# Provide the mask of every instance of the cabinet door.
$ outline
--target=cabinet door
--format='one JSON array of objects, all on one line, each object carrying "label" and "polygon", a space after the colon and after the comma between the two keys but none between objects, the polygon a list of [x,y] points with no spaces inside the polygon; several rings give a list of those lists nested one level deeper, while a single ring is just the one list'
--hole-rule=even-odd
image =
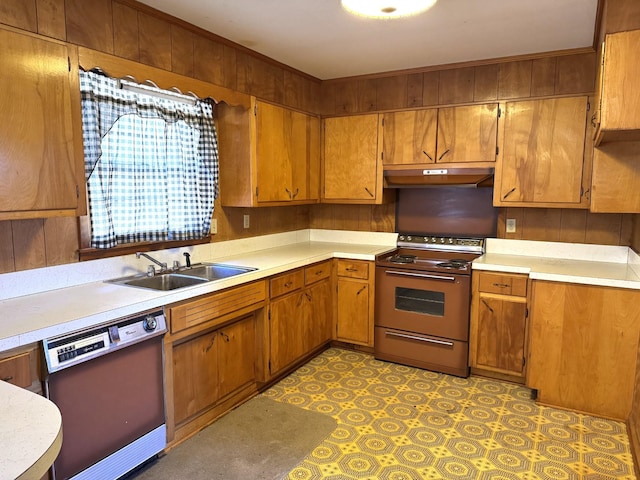
[{"label": "cabinet door", "polygon": [[307,289],[305,293],[308,308],[305,325],[305,352],[308,352],[331,339],[331,328],[332,324],[331,309],[331,289],[329,280],[324,280]]},{"label": "cabinet door", "polygon": [[219,349],[218,354],[219,376],[219,397],[221,398],[254,380],[255,376],[255,359],[257,355],[255,347],[255,321],[253,315],[219,330],[218,335]]},{"label": "cabinet door", "polygon": [[476,354],[472,362],[472,367],[491,369],[517,375],[524,375],[524,359],[526,323],[526,298],[516,298],[510,299],[487,296],[481,294],[479,299],[477,319],[476,344]]},{"label": "cabinet door", "polygon": [[604,45],[604,58],[602,78],[600,124],[596,134],[595,142],[596,146],[602,142],[628,140],[640,141],[640,87],[637,82],[640,74],[640,62],[637,57],[640,49],[640,30],[635,30],[607,35]]},{"label": "cabinet door", "polygon": [[625,421],[630,413],[635,383],[638,348],[638,335],[640,331],[640,290],[533,280],[527,386],[538,389],[538,400],[546,404]]},{"label": "cabinet door", "polygon": [[587,97],[560,98],[507,103],[505,112],[504,143],[499,167],[500,177],[494,191],[494,206],[518,205],[525,206],[543,204],[560,207],[564,206],[579,205],[582,199],[582,187],[585,137],[586,133]]},{"label": "cabinet door", "polygon": [[307,299],[304,292],[297,292],[272,302],[270,308],[270,374],[275,374],[292,363],[303,355],[305,346],[303,345],[306,304]]},{"label": "cabinet door", "polygon": [[383,128],[383,165],[404,165],[434,163],[436,158],[437,114],[437,108],[420,110],[385,113]]},{"label": "cabinet door", "polygon": [[382,183],[381,173],[378,167],[378,114],[370,114],[324,119],[324,166],[323,199],[330,200],[357,200],[363,203],[375,203],[381,195]]},{"label": "cabinet door", "polygon": [[219,397],[218,390],[218,369],[217,352],[219,340],[217,332],[211,332],[180,344],[173,348],[173,383],[174,405],[174,422],[178,424],[215,403]]},{"label": "cabinet door", "polygon": [[[61,43],[0,29],[0,42],[3,52],[0,58],[0,92],[0,106],[4,119],[0,128],[0,219],[30,217],[29,212],[40,211],[42,216],[60,215],[63,210],[74,210],[68,214],[74,214],[79,204],[78,175],[83,176],[80,152],[74,152],[74,134],[72,122],[72,95],[79,95],[79,91],[71,93],[70,59],[68,47]],[[80,121],[79,110],[76,118]],[[75,155],[79,155],[79,164]]]},{"label": "cabinet door", "polygon": [[304,144],[306,137],[306,123],[303,115],[268,103],[257,102],[256,109],[256,142],[258,202],[288,201],[292,199],[293,180],[292,175],[294,168],[299,169],[300,160],[298,157],[301,151],[307,152]]},{"label": "cabinet door", "polygon": [[478,105],[444,108],[438,109],[437,146],[436,163],[479,162],[495,162],[496,156],[498,111],[498,104]]},{"label": "cabinet door", "polygon": [[366,282],[348,279],[349,278],[338,278],[337,303],[336,332],[336,339],[347,342],[365,345],[372,345],[372,331],[370,297],[371,293],[369,284]]}]

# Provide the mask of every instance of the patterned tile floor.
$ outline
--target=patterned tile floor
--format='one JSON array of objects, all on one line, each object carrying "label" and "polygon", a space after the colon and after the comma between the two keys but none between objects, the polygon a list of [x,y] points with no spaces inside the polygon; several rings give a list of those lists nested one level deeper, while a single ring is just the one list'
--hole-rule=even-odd
[{"label": "patterned tile floor", "polygon": [[264,393],[269,398],[333,416],[339,422],[336,430],[286,476],[287,480],[333,479],[369,479],[414,480],[422,479],[545,480],[586,479],[590,480],[635,479],[626,429],[621,423],[536,405],[530,398],[530,390],[522,386],[475,377],[465,379],[375,360],[372,355],[330,348]]}]

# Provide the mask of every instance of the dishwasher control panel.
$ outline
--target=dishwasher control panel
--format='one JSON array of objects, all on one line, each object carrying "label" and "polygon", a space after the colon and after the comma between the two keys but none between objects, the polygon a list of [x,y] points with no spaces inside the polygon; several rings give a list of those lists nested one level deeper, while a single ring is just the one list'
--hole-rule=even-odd
[{"label": "dishwasher control panel", "polygon": [[49,373],[63,369],[103,355],[127,346],[135,344],[145,340],[166,333],[166,321],[162,311],[154,311],[124,318],[84,330],[48,339],[43,341],[44,352]]}]

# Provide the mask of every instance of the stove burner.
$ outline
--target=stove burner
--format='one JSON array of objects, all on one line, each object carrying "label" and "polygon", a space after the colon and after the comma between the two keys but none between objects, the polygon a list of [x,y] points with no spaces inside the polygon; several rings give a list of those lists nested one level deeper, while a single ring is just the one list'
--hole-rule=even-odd
[{"label": "stove burner", "polygon": [[414,263],[416,258],[417,258],[416,255],[395,255],[388,259],[392,263],[401,264],[405,264]]},{"label": "stove burner", "polygon": [[447,268],[458,269],[466,269],[469,262],[466,260],[456,259],[452,259],[448,261],[436,264],[437,267]]}]

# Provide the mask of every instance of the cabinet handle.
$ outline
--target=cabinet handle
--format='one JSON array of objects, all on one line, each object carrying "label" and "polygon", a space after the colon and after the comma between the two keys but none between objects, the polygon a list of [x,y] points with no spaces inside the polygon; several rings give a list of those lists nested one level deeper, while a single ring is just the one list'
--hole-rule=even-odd
[{"label": "cabinet handle", "polygon": [[366,288],[366,286],[364,286],[359,290],[357,291],[356,295],[360,295]]},{"label": "cabinet handle", "polygon": [[407,339],[416,340],[424,342],[453,347],[455,343],[451,342],[420,337],[412,335],[403,334],[392,332],[387,331],[384,333],[388,336],[393,336]]},{"label": "cabinet handle", "polygon": [[287,194],[288,194],[290,199],[292,199],[292,193],[289,189],[285,187],[285,190]]},{"label": "cabinet handle", "polygon": [[310,302],[312,301],[312,295],[309,293],[305,293],[305,295]]},{"label": "cabinet handle", "polygon": [[224,332],[220,332],[220,334],[224,339],[227,343],[228,342],[230,341],[230,337],[226,334]]},{"label": "cabinet handle", "polygon": [[345,269],[346,271],[351,272],[357,272],[358,270],[357,268],[349,267]]},{"label": "cabinet handle", "polygon": [[366,187],[364,187],[364,188],[369,195],[373,198],[375,198],[374,194]]},{"label": "cabinet handle", "polygon": [[481,299],[482,303],[488,308],[491,313],[494,313],[494,311],[488,303],[483,299]]},{"label": "cabinet handle", "polygon": [[206,347],[205,352],[206,353],[208,353],[212,348],[214,344],[215,338],[215,336],[212,336],[209,345]]},{"label": "cabinet handle", "polygon": [[293,282],[291,281],[289,281],[284,284],[285,289],[286,288],[290,288],[293,284]]},{"label": "cabinet handle", "polygon": [[509,284],[499,283],[493,283],[493,286],[501,288],[506,288],[510,286]]},{"label": "cabinet handle", "polygon": [[450,149],[445,150],[442,154],[438,159],[438,161],[442,160],[442,158],[450,152]]},{"label": "cabinet handle", "polygon": [[8,382],[12,380],[13,380],[14,377],[10,375],[11,376],[8,376],[2,379],[3,381]]},{"label": "cabinet handle", "polygon": [[597,125],[596,121],[597,113],[594,113],[592,117],[591,118],[591,124],[594,129]]},{"label": "cabinet handle", "polygon": [[423,149],[423,154],[427,156],[430,161],[433,162],[433,158],[425,151]]},{"label": "cabinet handle", "polygon": [[515,192],[516,188],[517,187],[513,187],[512,189],[505,194],[502,198],[504,200],[508,197],[514,192]]},{"label": "cabinet handle", "polygon": [[323,275],[323,270],[318,270],[320,271],[316,271],[315,274],[317,276],[321,275],[322,273]]},{"label": "cabinet handle", "polygon": [[299,192],[299,188],[296,188],[296,189],[292,196],[292,199],[295,199]]},{"label": "cabinet handle", "polygon": [[296,306],[299,307],[301,304],[305,296],[305,294],[301,294],[299,297],[298,301]]}]

